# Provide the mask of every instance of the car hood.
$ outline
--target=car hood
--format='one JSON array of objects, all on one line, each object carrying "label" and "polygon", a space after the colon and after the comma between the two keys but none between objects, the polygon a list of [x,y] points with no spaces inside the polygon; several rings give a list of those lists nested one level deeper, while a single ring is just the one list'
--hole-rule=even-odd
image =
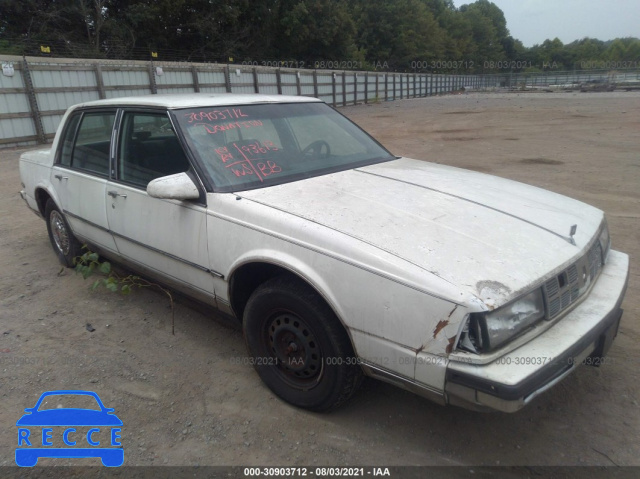
[{"label": "car hood", "polygon": [[[393,161],[281,185],[238,193],[241,197],[330,228],[420,268],[476,296],[490,308],[497,307],[565,266],[586,250],[603,220],[603,212],[583,203],[545,190],[489,175],[421,161],[402,158]],[[569,236],[572,225],[578,225],[573,245]]]}]

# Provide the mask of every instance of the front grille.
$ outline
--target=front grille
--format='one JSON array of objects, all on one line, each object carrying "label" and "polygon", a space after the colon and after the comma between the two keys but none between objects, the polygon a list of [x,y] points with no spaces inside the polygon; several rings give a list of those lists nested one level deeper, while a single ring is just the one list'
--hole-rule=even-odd
[{"label": "front grille", "polygon": [[585,292],[601,270],[603,263],[602,249],[599,241],[596,241],[586,254],[565,270],[547,281],[544,285],[543,290],[547,307],[547,319],[551,320],[580,298]]}]

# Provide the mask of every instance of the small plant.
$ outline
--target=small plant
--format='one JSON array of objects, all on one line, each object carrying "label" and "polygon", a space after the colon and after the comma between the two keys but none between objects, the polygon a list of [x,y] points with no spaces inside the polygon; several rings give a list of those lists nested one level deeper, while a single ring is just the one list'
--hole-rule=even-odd
[{"label": "small plant", "polygon": [[112,292],[119,292],[122,294],[127,295],[137,288],[141,288],[154,287],[166,294],[169,299],[172,315],[172,334],[175,335],[175,314],[173,297],[170,291],[158,284],[154,283],[135,275],[124,275],[120,274],[113,269],[110,262],[101,260],[98,254],[90,250],[86,244],[81,248],[87,252],[74,258],[75,272],[82,275],[85,280],[95,274],[99,274],[105,276],[96,280],[91,287],[92,291],[102,286]]}]

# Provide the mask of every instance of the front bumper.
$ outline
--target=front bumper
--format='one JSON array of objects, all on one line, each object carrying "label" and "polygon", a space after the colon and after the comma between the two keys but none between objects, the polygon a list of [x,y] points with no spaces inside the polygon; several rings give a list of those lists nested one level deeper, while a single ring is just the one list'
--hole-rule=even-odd
[{"label": "front bumper", "polygon": [[449,363],[446,374],[445,392],[448,403],[479,410],[496,410],[506,412],[514,412],[526,405],[535,397],[556,384],[577,368],[585,359],[590,358],[589,363],[600,364],[600,358],[605,355],[617,333],[622,311],[620,307],[626,290],[629,272],[629,257],[624,253],[610,251],[607,262],[587,297],[576,307],[549,329],[529,342],[487,364],[472,364],[455,361]]}]

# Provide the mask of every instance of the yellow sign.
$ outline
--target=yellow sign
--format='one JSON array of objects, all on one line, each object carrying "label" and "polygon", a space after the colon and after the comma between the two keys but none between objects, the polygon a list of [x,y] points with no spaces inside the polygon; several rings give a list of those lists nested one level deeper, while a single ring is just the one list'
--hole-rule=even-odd
[{"label": "yellow sign", "polygon": [[152,58],[156,58],[158,57],[158,53],[156,52],[151,52],[151,54]]},{"label": "yellow sign", "polygon": [[51,53],[51,50],[49,46],[42,46],[41,44],[40,49],[42,53]]},{"label": "yellow sign", "polygon": [[228,60],[230,63],[233,63],[234,60],[233,57],[229,57]]}]

